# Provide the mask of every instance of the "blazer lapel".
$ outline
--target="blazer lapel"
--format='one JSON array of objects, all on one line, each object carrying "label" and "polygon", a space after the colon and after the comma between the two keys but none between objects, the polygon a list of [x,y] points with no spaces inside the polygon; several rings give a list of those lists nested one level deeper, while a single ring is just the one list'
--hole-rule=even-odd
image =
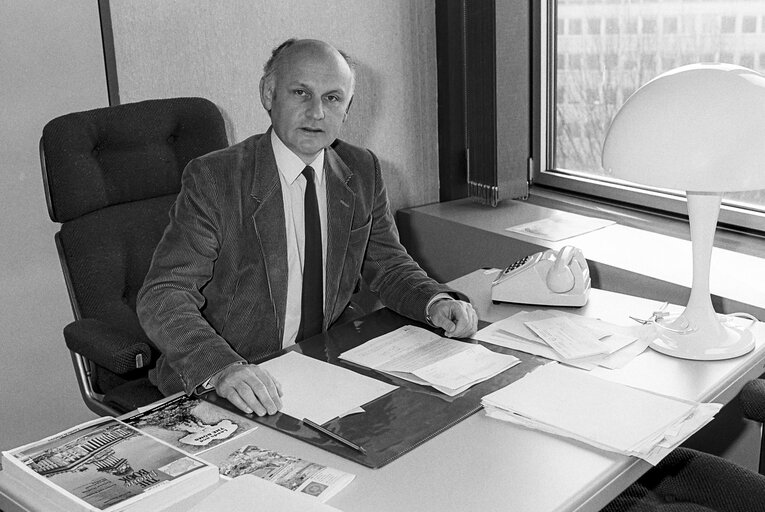
[{"label": "blazer lapel", "polygon": [[259,247],[253,249],[260,252],[264,258],[269,290],[278,324],[280,345],[283,334],[286,308],[288,272],[284,209],[278,172],[270,140],[270,128],[259,140],[256,149],[251,196],[255,203],[252,219]]},{"label": "blazer lapel", "polygon": [[327,262],[325,266],[325,329],[333,318],[342,270],[342,263],[345,259],[355,206],[355,195],[347,184],[352,176],[352,172],[332,148],[327,148],[325,155],[325,164],[327,199]]}]

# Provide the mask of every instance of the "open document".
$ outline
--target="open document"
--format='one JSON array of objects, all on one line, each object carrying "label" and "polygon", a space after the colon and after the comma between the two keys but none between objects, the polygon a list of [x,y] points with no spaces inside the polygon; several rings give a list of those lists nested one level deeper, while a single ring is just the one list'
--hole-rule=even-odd
[{"label": "open document", "polygon": [[718,404],[705,404],[662,395],[605,380],[578,369],[551,362],[533,371],[509,385],[485,396],[482,401],[488,416],[546,432],[574,439],[605,450],[642,458],[652,464],[656,464],[673,449],[712,419],[722,406]]},{"label": "open document", "polygon": [[442,337],[423,328],[408,325],[369,341],[340,355],[341,359],[423,385],[428,385],[449,396],[455,396],[475,384],[486,380],[521,362],[513,356],[492,351],[481,345],[466,343]]},{"label": "open document", "polygon": [[536,310],[534,311],[523,311],[483,328],[473,335],[474,339],[529,353],[587,370],[600,366],[612,369],[621,368],[646,349],[651,338],[651,331],[643,326],[634,326],[626,327],[558,310]]}]

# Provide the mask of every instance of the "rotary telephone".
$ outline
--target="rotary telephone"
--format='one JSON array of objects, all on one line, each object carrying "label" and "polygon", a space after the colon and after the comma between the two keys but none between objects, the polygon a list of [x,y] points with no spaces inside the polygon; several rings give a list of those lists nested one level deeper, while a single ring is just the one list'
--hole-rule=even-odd
[{"label": "rotary telephone", "polygon": [[501,272],[491,284],[491,299],[496,302],[508,302],[526,304],[558,306],[584,306],[588,299],[591,282],[588,265],[580,249],[572,246],[564,246],[559,251],[547,250],[527,256],[511,264]]}]

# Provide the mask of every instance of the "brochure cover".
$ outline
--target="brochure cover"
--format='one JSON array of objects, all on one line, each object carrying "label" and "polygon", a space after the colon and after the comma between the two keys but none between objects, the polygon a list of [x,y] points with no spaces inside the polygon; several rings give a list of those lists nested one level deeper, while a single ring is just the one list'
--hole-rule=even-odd
[{"label": "brochure cover", "polygon": [[155,510],[161,506],[166,506],[216,482],[218,478],[217,468],[178,450],[116,419],[107,417],[91,421],[45,439],[3,453],[3,470],[22,485],[69,510],[103,511],[107,512],[120,511]]},{"label": "brochure cover", "polygon": [[207,456],[208,461],[217,465],[221,476],[231,478],[247,474],[254,475],[298,493],[316,498],[322,503],[345,487],[354,479],[355,475],[319,464],[311,462],[292,456],[282,454],[276,451],[264,449],[254,445],[245,445],[232,452],[222,452],[222,460],[212,460]]},{"label": "brochure cover", "polygon": [[145,409],[120,419],[126,423],[177,448],[193,455],[204,452],[256,428],[258,424],[242,415],[236,414],[200,398],[187,396],[180,393]]}]

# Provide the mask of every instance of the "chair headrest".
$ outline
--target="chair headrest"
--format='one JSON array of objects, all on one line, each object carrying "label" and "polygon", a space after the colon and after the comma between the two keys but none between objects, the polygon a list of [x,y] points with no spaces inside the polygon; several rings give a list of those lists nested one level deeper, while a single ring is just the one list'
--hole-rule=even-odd
[{"label": "chair headrest", "polygon": [[170,99],[150,100],[68,114],[52,120],[44,127],[40,145],[43,174],[50,218],[56,222],[64,222],[108,206],[177,193],[180,189],[180,180],[183,169],[190,160],[228,145],[223,118],[214,103],[202,98],[174,98]]}]

